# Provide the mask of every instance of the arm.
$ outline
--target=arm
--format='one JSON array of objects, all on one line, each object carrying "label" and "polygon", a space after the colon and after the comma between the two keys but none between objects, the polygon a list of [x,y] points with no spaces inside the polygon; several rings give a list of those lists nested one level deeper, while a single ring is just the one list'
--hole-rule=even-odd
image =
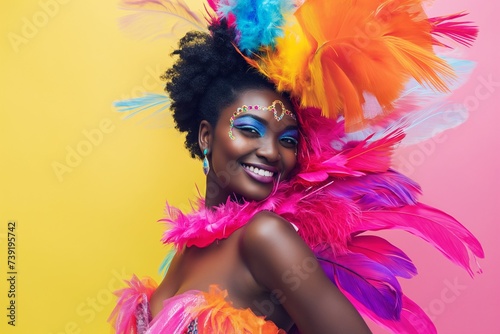
[{"label": "arm", "polygon": [[244,260],[257,282],[275,294],[302,334],[317,333],[357,333],[370,333],[369,329],[355,308],[326,276],[320,266],[312,252],[288,222],[281,217],[273,213],[265,211],[254,216],[246,226],[241,238],[241,249]]}]

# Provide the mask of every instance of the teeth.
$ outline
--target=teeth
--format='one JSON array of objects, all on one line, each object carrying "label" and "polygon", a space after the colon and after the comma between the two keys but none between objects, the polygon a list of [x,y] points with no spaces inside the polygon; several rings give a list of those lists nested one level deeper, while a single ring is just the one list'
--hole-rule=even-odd
[{"label": "teeth", "polygon": [[257,168],[252,166],[249,166],[242,164],[243,167],[252,172],[261,176],[271,177],[275,174],[274,173],[266,170]]}]

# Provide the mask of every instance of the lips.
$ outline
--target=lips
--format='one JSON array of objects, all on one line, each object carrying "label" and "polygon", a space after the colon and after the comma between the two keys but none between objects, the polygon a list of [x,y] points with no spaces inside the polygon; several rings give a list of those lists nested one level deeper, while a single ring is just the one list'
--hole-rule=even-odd
[{"label": "lips", "polygon": [[274,177],[277,173],[277,172],[276,168],[268,166],[262,166],[252,165],[241,163],[243,164],[241,164],[246,173],[251,177],[256,180],[263,183],[270,183],[272,182]]}]

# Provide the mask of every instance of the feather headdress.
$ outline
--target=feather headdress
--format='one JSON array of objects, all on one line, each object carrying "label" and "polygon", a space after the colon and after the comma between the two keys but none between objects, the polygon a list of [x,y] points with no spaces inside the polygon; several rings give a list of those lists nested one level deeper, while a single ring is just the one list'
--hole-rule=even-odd
[{"label": "feather headdress", "polygon": [[[434,51],[435,47],[452,48],[441,38],[447,38],[466,46],[470,45],[477,35],[477,28],[469,22],[456,21],[467,14],[461,13],[429,19],[423,9],[423,0],[337,0],[333,1],[315,0],[207,0],[206,15],[208,24],[215,24],[224,18],[236,31],[235,45],[248,62],[276,84],[278,90],[288,92],[299,101],[301,107],[321,108],[322,114],[331,118],[344,117],[346,130],[350,132],[383,124],[388,119],[400,119],[405,115],[422,109],[421,100],[445,100],[450,90],[457,88],[457,66],[463,68],[459,62],[441,57]],[[130,9],[136,9],[137,13],[129,15],[122,21],[125,27],[136,27],[135,31],[143,34],[148,31],[155,36],[169,36],[181,26],[207,31],[199,14],[195,13],[181,0],[123,0],[123,7]],[[170,31],[161,34],[156,24],[140,24],[147,18],[154,21],[159,18],[171,18]],[[425,94],[410,94],[415,87],[423,87]],[[443,127],[454,127],[465,119],[457,116],[458,120]],[[441,110],[447,108],[442,105],[433,105]]]},{"label": "feather headdress", "polygon": [[[421,85],[433,88],[437,93],[448,92],[449,86],[456,77],[452,67],[434,52],[433,45],[445,46],[436,36],[449,38],[468,46],[477,34],[477,29],[466,22],[453,22],[464,13],[449,16],[428,19],[422,7],[423,0],[338,0],[334,1],[308,0],[300,4],[293,14],[283,10],[284,20],[281,26],[276,26],[281,20],[267,21],[272,27],[268,28],[261,22],[254,25],[257,29],[276,31],[273,42],[260,38],[260,49],[248,56],[249,49],[242,37],[237,45],[247,56],[247,61],[272,80],[280,90],[289,92],[300,101],[301,106],[321,108],[324,115],[335,118],[343,114],[347,131],[358,130],[366,125],[375,112],[386,116],[397,109],[394,102],[401,96],[408,81],[412,78]],[[230,19],[242,36],[246,34],[246,25],[239,25],[239,16],[245,16],[235,10],[217,11]],[[221,0],[217,8],[224,7]],[[228,1],[235,4],[241,1]]]}]

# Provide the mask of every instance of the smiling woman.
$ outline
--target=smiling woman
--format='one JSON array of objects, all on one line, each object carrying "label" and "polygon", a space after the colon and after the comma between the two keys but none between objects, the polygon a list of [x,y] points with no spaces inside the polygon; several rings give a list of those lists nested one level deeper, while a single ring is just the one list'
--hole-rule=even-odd
[{"label": "smiling woman", "polygon": [[[233,196],[237,199],[256,200],[264,200],[271,192],[275,181],[287,179],[296,163],[296,153],[298,141],[298,129],[295,117],[291,111],[291,103],[285,100],[286,104],[279,99],[286,99],[271,89],[244,90],[232,104],[222,110],[215,129],[206,121],[202,121],[200,125],[200,147],[207,149],[211,168],[206,181],[214,186],[210,189],[218,196],[208,195],[205,202],[210,206],[216,206],[226,201],[229,196]],[[280,119],[275,113],[272,106],[278,104],[282,107],[281,113],[288,111],[288,115]],[[231,169],[230,178],[226,179],[226,172]]]},{"label": "smiling woman", "polygon": [[[171,229],[172,237],[186,237],[187,244],[179,243],[165,278],[159,287],[150,290],[145,313],[135,315],[139,332],[158,333],[189,333],[189,328],[220,333],[279,333],[290,330],[294,323],[300,323],[304,333],[314,333],[321,328],[330,332],[355,333],[370,332],[358,313],[327,277],[320,267],[311,250],[288,221],[275,213],[259,209],[244,219],[231,219],[240,211],[237,207],[246,203],[260,203],[271,195],[281,183],[290,179],[296,170],[300,132],[294,106],[288,94],[278,92],[269,80],[250,67],[233,46],[235,32],[224,20],[210,27],[212,35],[191,31],[180,41],[179,49],[173,53],[180,56],[178,60],[164,75],[167,80],[166,89],[172,101],[171,107],[178,129],[187,133],[185,145],[193,155],[204,159],[207,186],[201,216],[211,215],[221,208],[228,208],[233,213],[224,213],[227,223],[222,228],[215,226],[216,218],[210,223],[201,220],[184,226],[199,236],[212,224],[211,229],[202,244],[187,235],[191,232]],[[298,285],[290,285],[290,279],[281,279],[287,269],[299,267],[311,261],[307,278],[301,279]],[[329,295],[320,303],[328,309],[340,309],[335,314],[344,321],[332,321],[329,313],[322,314],[309,307],[321,296]],[[127,332],[130,319],[122,309],[116,324],[118,332]],[[122,307],[131,300],[125,292],[118,304]],[[274,303],[276,292],[280,292],[281,302]],[[187,306],[181,314],[177,312],[180,304]],[[219,324],[214,327],[213,319]]]},{"label": "smiling woman", "polygon": [[[410,278],[416,274],[416,268],[404,252],[380,237],[364,234],[368,231],[399,228],[419,236],[431,243],[447,257],[470,272],[469,251],[479,258],[483,256],[481,245],[468,230],[447,214],[417,202],[420,188],[413,181],[391,169],[390,157],[395,146],[400,144],[415,114],[415,122],[429,113],[414,110],[417,103],[415,86],[423,82],[445,91],[445,79],[453,76],[453,68],[430,51],[437,42],[430,34],[448,34],[438,25],[449,18],[426,19],[419,1],[319,1],[242,1],[208,1],[214,10],[210,15],[209,32],[188,32],[173,53],[177,60],[164,76],[171,109],[177,129],[186,134],[185,145],[193,157],[202,159],[207,186],[205,195],[189,215],[167,204],[167,228],[162,241],[175,246],[175,251],[167,257],[166,276],[158,287],[151,279],[132,279],[119,294],[120,298],[112,316],[117,333],[370,333],[360,313],[395,332],[434,333],[435,328],[428,316],[403,293],[397,277]],[[340,13],[349,14],[354,21],[366,16],[367,21],[357,22],[366,30],[374,23],[383,26],[383,43],[374,37],[373,45],[359,44],[359,36],[349,31],[332,33],[331,27],[314,27],[316,16],[333,25],[342,17]],[[457,31],[447,33],[461,41],[473,40],[473,30]],[[292,10],[297,22],[283,22]],[[140,4],[159,4],[155,1],[144,1]],[[340,35],[343,43],[335,44]],[[398,116],[385,118],[391,112]]]},{"label": "smiling woman", "polygon": [[[208,210],[219,208],[228,201],[241,204],[251,201],[261,201],[268,198],[278,183],[289,179],[296,165],[298,144],[300,139],[296,115],[289,97],[276,91],[273,84],[250,67],[231,45],[235,33],[224,21],[211,27],[213,36],[190,32],[181,42],[179,50],[180,59],[167,74],[167,90],[173,101],[174,120],[180,125],[188,125],[185,115],[195,111],[190,119],[187,133],[197,134],[198,138],[187,136],[186,145],[193,154],[203,152],[203,158],[208,161],[207,188],[203,206]],[[155,332],[157,327],[169,327],[168,332],[182,332],[178,329],[186,326],[186,319],[194,319],[200,328],[215,330],[219,332],[240,332],[237,327],[242,325],[247,333],[261,332],[257,328],[265,328],[271,333],[278,333],[280,328],[289,330],[294,323],[310,315],[303,313],[292,321],[286,310],[286,305],[276,305],[271,312],[263,313],[256,305],[273,299],[271,292],[276,290],[285,291],[286,282],[280,279],[286,262],[292,265],[314,257],[311,251],[287,221],[278,215],[261,212],[250,217],[241,228],[229,231],[217,241],[212,237],[204,247],[181,247],[175,256],[164,280],[151,296],[150,304],[153,318],[158,317],[160,325],[152,324],[151,331]],[[247,310],[244,316],[254,320],[247,322],[237,316],[226,319],[231,325],[211,329],[207,319],[216,318],[219,322],[226,317],[223,313],[210,310],[210,315],[184,316],[180,319],[165,321],[165,312],[175,309],[181,295],[194,291],[210,291],[225,310],[237,313]],[[348,309],[352,314],[354,326],[346,329],[353,332],[367,331],[367,327],[351,305]],[[276,249],[257,255],[255,248],[264,249],[271,240],[278,240],[281,234],[284,239],[281,244],[287,248]],[[320,269],[316,261],[315,275],[319,277],[324,290],[335,289]],[[186,80],[192,75],[197,77],[197,84],[211,83],[197,95],[191,80]],[[263,272],[267,273],[266,277],[274,279],[271,285],[265,284],[256,279]],[[329,299],[332,304],[341,302],[350,305],[342,295]],[[202,61],[212,58],[212,71],[207,72]],[[309,284],[317,283],[313,278],[303,281],[303,289],[311,289]],[[228,294],[226,299],[215,297],[221,293],[213,289],[222,289]],[[168,307],[163,304],[175,295],[177,302]],[[186,94],[190,95],[189,103],[183,104],[179,102]],[[264,262],[254,261],[262,257],[266,258],[269,268],[264,268]],[[217,64],[222,50],[224,54],[224,63]],[[325,326],[326,317],[316,323]],[[249,327],[253,321],[260,325]],[[213,39],[219,43],[214,48]],[[300,305],[307,305],[303,299]],[[276,226],[272,232],[273,221]]]}]

